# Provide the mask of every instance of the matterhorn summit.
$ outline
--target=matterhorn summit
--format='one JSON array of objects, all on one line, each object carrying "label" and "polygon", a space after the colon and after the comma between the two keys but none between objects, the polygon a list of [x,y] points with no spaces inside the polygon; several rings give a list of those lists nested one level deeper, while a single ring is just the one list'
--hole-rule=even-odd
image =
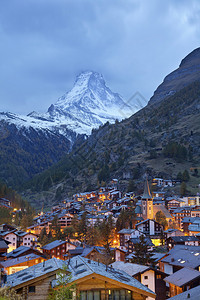
[{"label": "matterhorn summit", "polygon": [[132,108],[123,101],[119,94],[112,92],[106,85],[102,75],[96,72],[90,71],[85,71],[78,75],[72,89],[61,97],[60,97],[56,103],[50,106],[47,113],[42,115],[32,115],[33,117],[42,118],[58,124],[66,125],[68,129],[80,134],[90,134],[93,128],[97,128],[107,122],[114,123],[116,119],[121,120],[130,116],[133,112]]}]

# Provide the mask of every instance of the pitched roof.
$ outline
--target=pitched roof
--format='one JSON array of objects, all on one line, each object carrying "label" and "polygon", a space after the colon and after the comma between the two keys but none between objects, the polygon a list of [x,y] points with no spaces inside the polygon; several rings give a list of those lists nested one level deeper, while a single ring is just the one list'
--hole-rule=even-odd
[{"label": "pitched roof", "polygon": [[199,239],[195,236],[173,236],[169,238],[171,239],[176,243],[180,242],[193,241],[199,241]]},{"label": "pitched roof", "polygon": [[30,250],[30,251],[40,253],[38,250],[30,248],[31,247],[21,246],[17,248],[11,252],[7,253],[6,256],[8,258],[12,257],[14,258],[20,256],[24,253]]},{"label": "pitched roof", "polygon": [[181,287],[186,284],[200,277],[200,272],[195,270],[191,268],[187,268],[185,267],[183,268],[169,276],[164,279],[167,282],[175,285]]},{"label": "pitched roof", "polygon": [[64,261],[56,259],[55,257],[44,262],[30,267],[23,270],[7,276],[7,281],[6,285],[13,287],[14,287],[29,281],[40,277],[51,272],[61,269],[64,263]]},{"label": "pitched roof", "polygon": [[[124,271],[115,269],[98,262],[91,260],[89,260],[80,256],[77,256],[68,261],[68,266],[69,270],[71,273],[72,277],[71,282],[78,280],[90,275],[95,274],[106,277],[106,278],[117,281],[120,284],[127,285],[127,289],[134,288],[142,290],[144,294],[155,297],[155,293],[148,288],[137,280]],[[54,288],[57,284],[57,280],[53,280],[52,285]]]},{"label": "pitched roof", "polygon": [[139,273],[142,273],[150,269],[148,266],[141,265],[132,263],[127,263],[120,261],[115,261],[114,263],[110,264],[111,267],[111,264],[113,268],[121,270],[125,272],[131,276],[134,276]]},{"label": "pitched roof", "polygon": [[8,245],[8,244],[5,240],[1,239],[0,242],[0,249],[5,249],[9,248]]},{"label": "pitched roof", "polygon": [[49,250],[54,249],[54,248],[66,243],[66,241],[59,240],[55,240],[57,241],[54,241],[42,247],[42,249]]},{"label": "pitched roof", "polygon": [[143,199],[152,199],[152,197],[149,187],[148,180],[146,177],[144,188],[144,192],[142,198]]},{"label": "pitched roof", "polygon": [[42,257],[36,254],[32,253],[30,254],[16,258],[7,260],[5,261],[0,262],[1,266],[5,268],[12,266],[17,265],[21,263],[30,261],[36,259],[40,258]]},{"label": "pitched roof", "polygon": [[200,266],[200,246],[195,246],[175,245],[169,252],[167,257],[164,258],[160,261],[167,263],[171,265],[179,266],[183,268],[184,267],[196,268],[196,267]]}]

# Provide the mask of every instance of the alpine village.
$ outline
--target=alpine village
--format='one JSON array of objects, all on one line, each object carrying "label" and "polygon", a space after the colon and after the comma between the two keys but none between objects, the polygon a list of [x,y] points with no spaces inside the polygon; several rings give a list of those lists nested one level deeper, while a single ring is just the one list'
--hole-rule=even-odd
[{"label": "alpine village", "polygon": [[[166,77],[146,105],[135,111],[116,94],[107,88],[101,74],[89,70],[79,74],[72,90],[59,99],[44,115],[34,112],[25,117],[10,113],[0,113],[0,256],[1,278],[0,299],[33,299],[37,300],[54,299],[95,299],[171,300],[200,299],[200,127],[200,48],[197,48],[185,57],[178,68]],[[86,100],[90,96],[92,103],[85,113],[80,106],[76,121],[72,118],[70,107]],[[104,123],[93,119],[92,108],[98,103],[99,116],[102,105],[107,111]],[[115,119],[109,109],[115,111],[118,105],[118,115]],[[71,127],[65,126],[71,117]],[[79,120],[79,116],[84,112],[85,116]],[[109,102],[111,98],[115,100],[114,104]],[[58,122],[59,115],[62,121]]]}]

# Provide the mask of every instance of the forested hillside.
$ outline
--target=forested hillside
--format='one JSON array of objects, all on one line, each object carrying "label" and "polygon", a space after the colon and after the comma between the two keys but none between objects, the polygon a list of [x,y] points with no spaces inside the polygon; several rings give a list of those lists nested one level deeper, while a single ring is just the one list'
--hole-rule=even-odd
[{"label": "forested hillside", "polygon": [[[131,171],[131,179],[139,179],[147,170],[150,175],[164,175],[170,177],[176,177],[179,172],[199,164],[200,150],[199,146],[200,138],[200,82],[195,82],[160,103],[148,105],[136,114],[121,123],[117,122],[113,125],[107,123],[98,130],[93,130],[93,134],[83,143],[79,144],[75,144],[73,151],[59,162],[48,170],[36,177],[25,186],[29,191],[29,195],[46,191],[48,191],[48,201],[44,198],[44,202],[53,201],[61,195],[66,195],[76,191],[81,191],[92,189],[109,180],[113,177],[122,178],[124,172]],[[33,195],[32,202],[36,201]]]}]

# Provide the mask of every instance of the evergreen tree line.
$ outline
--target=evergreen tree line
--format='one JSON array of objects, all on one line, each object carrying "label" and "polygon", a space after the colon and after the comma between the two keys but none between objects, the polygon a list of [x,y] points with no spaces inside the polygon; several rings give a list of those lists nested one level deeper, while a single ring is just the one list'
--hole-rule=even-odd
[{"label": "evergreen tree line", "polygon": [[25,229],[29,226],[32,225],[32,222],[34,214],[34,210],[28,202],[23,199],[22,198],[16,191],[10,188],[4,183],[0,182],[0,198],[5,198],[11,201],[11,206],[14,210],[16,207],[17,211],[13,213],[12,209],[4,207],[0,207],[0,223],[3,224],[3,223],[12,224],[19,226],[23,229]]}]

